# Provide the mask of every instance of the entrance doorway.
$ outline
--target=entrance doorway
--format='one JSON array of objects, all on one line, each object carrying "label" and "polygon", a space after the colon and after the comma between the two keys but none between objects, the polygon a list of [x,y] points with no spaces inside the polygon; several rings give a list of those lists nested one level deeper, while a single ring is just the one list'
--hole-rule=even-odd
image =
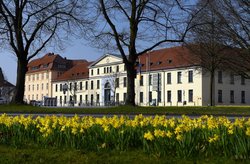
[{"label": "entrance doorway", "polygon": [[111,96],[111,86],[109,82],[107,82],[104,86],[104,102],[105,106],[110,104]]}]

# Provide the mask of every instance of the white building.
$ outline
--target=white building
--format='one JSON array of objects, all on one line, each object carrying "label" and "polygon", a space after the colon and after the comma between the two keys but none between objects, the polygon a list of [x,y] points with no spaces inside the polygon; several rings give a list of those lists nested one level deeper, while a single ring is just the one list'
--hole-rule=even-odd
[{"label": "white building", "polygon": [[[209,84],[210,80],[208,72],[199,66],[199,61],[188,50],[182,47],[175,47],[152,51],[139,57],[137,69],[138,71],[135,81],[135,92],[136,94],[135,101],[137,105],[144,106],[154,105],[161,106],[205,106],[209,105],[210,101],[209,97],[210,93]],[[71,105],[78,106],[101,105],[99,106],[108,105],[122,104],[126,101],[127,83],[126,71],[121,56],[109,54],[106,54],[91,64],[86,62],[85,63],[77,64],[52,81],[52,96],[57,98],[57,102],[58,106],[66,106]],[[229,71],[216,70],[214,94],[216,105],[250,105],[250,81]],[[63,86],[68,89],[63,93]]]}]

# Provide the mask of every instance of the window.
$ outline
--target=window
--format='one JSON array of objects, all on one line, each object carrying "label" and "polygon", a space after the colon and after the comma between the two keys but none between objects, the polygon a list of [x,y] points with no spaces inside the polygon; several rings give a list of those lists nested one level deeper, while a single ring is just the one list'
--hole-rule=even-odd
[{"label": "window", "polygon": [[82,102],[82,95],[80,95],[80,105]]},{"label": "window", "polygon": [[94,86],[94,82],[92,80],[91,82],[91,90],[93,90]]},{"label": "window", "polygon": [[123,87],[127,87],[127,77],[124,77],[123,80]]},{"label": "window", "polygon": [[70,83],[69,91],[70,90],[72,90],[72,83]]},{"label": "window", "polygon": [[152,91],[150,91],[149,94],[149,102],[152,102]]},{"label": "window", "polygon": [[149,85],[152,85],[152,75],[149,75]]},{"label": "window", "polygon": [[30,91],[30,85],[28,85],[28,91]]},{"label": "window", "polygon": [[74,95],[74,103],[77,103],[77,95]]},{"label": "window", "polygon": [[86,81],[85,84],[85,90],[88,90],[88,81]]},{"label": "window", "polygon": [[140,92],[140,103],[143,103],[143,92]]},{"label": "window", "polygon": [[112,67],[110,67],[110,73],[112,73]]},{"label": "window", "polygon": [[49,79],[49,73],[46,73],[46,79]]},{"label": "window", "polygon": [[60,104],[62,104],[62,96],[60,96]]},{"label": "window", "polygon": [[39,80],[39,74],[37,74],[37,80]]},{"label": "window", "polygon": [[124,66],[124,71],[128,70],[127,69],[125,63]]},{"label": "window", "polygon": [[181,72],[177,72],[177,83],[181,83]]},{"label": "window", "polygon": [[96,102],[99,103],[100,99],[100,95],[98,93],[97,95]]},{"label": "window", "polygon": [[44,74],[42,72],[41,77],[42,81],[44,78]]},{"label": "window", "polygon": [[91,71],[91,75],[93,75],[93,68]]},{"label": "window", "polygon": [[36,100],[38,100],[38,94],[36,94]]},{"label": "window", "polygon": [[157,95],[158,93],[158,102],[161,102],[161,91],[158,91]]},{"label": "window", "polygon": [[55,92],[57,92],[58,86],[56,83],[55,88]]},{"label": "window", "polygon": [[192,71],[188,71],[188,82],[191,83],[193,82],[193,71],[191,70]]},{"label": "window", "polygon": [[97,74],[99,75],[100,74],[99,67],[97,70]]},{"label": "window", "polygon": [[43,82],[41,88],[43,91],[44,86]]},{"label": "window", "polygon": [[167,92],[167,102],[171,102],[171,91],[169,89]]},{"label": "window", "polygon": [[218,103],[222,103],[222,90],[218,90]]},{"label": "window", "polygon": [[88,104],[88,95],[85,95],[85,103]]},{"label": "window", "polygon": [[126,101],[127,93],[124,93],[123,96],[123,101],[125,102]]},{"label": "window", "polygon": [[94,95],[92,93],[91,95],[91,105],[93,105],[94,99]]},{"label": "window", "polygon": [[245,85],[245,80],[244,76],[241,76],[241,85]]},{"label": "window", "polygon": [[143,86],[143,75],[141,75],[140,80],[140,86]]},{"label": "window", "polygon": [[117,65],[116,68],[116,72],[119,72],[119,65]]},{"label": "window", "polygon": [[97,80],[97,89],[100,89],[100,80]]},{"label": "window", "polygon": [[62,91],[62,84],[60,84],[60,91]]},{"label": "window", "polygon": [[35,79],[35,75],[32,75],[32,81],[36,80]]},{"label": "window", "polygon": [[167,84],[171,84],[171,73],[167,73]]},{"label": "window", "polygon": [[178,102],[182,102],[182,90],[178,90],[177,93],[177,100]]},{"label": "window", "polygon": [[218,83],[222,83],[222,71],[218,71]]},{"label": "window", "polygon": [[241,91],[241,103],[245,103],[245,91]]},{"label": "window", "polygon": [[116,101],[118,104],[119,100],[119,93],[116,93]]},{"label": "window", "polygon": [[119,78],[116,78],[115,81],[115,87],[118,88],[119,88]]},{"label": "window", "polygon": [[234,91],[232,90],[230,90],[230,103],[234,103]]},{"label": "window", "polygon": [[79,89],[82,90],[82,82],[80,82],[80,84]]},{"label": "window", "polygon": [[48,83],[46,83],[46,90],[48,90]]},{"label": "window", "polygon": [[106,67],[104,67],[104,73],[106,73]]},{"label": "window", "polygon": [[230,75],[230,84],[234,84],[234,74],[232,72]]},{"label": "window", "polygon": [[75,82],[74,85],[74,91],[77,91],[77,82]]},{"label": "window", "polygon": [[32,89],[34,92],[34,85],[32,85]]},{"label": "window", "polygon": [[188,95],[188,100],[189,102],[193,102],[193,90],[189,90],[188,93],[189,97]]},{"label": "window", "polygon": [[64,104],[66,104],[67,99],[65,95],[64,98]]},{"label": "window", "polygon": [[37,84],[37,90],[39,90],[39,84]]}]

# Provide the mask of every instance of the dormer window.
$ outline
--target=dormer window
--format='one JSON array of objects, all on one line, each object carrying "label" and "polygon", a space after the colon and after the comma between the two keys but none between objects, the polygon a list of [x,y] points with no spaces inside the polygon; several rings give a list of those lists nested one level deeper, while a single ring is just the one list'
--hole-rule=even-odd
[{"label": "dormer window", "polygon": [[158,60],[157,65],[159,65],[163,62],[159,61]]},{"label": "dormer window", "polygon": [[153,62],[150,62],[150,65],[153,65]]},{"label": "dormer window", "polygon": [[170,64],[171,62],[172,64],[172,59],[170,59],[166,61]]},{"label": "dormer window", "polygon": [[39,68],[39,66],[35,66],[30,68],[32,69],[30,70],[38,70]]},{"label": "dormer window", "polygon": [[43,64],[43,68],[47,68],[49,65],[49,63],[45,64]]},{"label": "dormer window", "polygon": [[71,75],[74,76],[74,74]]}]

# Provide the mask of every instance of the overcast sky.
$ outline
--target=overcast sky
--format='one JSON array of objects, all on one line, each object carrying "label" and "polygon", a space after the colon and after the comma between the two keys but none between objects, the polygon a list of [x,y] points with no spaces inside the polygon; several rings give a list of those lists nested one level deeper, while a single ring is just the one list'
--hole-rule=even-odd
[{"label": "overcast sky", "polygon": [[[74,40],[72,39],[71,45],[65,46],[65,50],[63,51],[57,50],[53,50],[49,49],[45,52],[39,54],[38,57],[41,57],[47,53],[52,52],[56,54],[60,54],[62,57],[66,57],[69,59],[87,59],[88,61],[92,61],[97,59],[105,53],[105,51],[104,50],[100,50],[93,48],[92,48],[83,41],[85,40]],[[4,74],[8,81],[15,85],[16,81],[17,60],[15,56],[6,50],[1,49],[0,52],[0,66],[2,69]]]}]

